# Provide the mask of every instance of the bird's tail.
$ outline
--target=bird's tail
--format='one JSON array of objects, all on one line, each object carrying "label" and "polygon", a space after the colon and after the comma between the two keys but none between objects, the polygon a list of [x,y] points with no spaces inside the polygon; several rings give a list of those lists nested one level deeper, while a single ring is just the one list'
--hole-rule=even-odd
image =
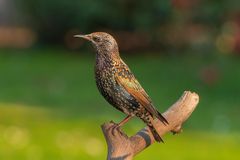
[{"label": "bird's tail", "polygon": [[169,123],[163,115],[157,111],[157,116],[156,116],[164,125],[169,124]]},{"label": "bird's tail", "polygon": [[156,129],[155,122],[152,116],[149,116],[149,118],[147,122],[147,124],[154,138],[157,142],[163,142],[164,144],[164,142],[160,135]]},{"label": "bird's tail", "polygon": [[161,142],[165,143],[164,142],[163,139],[161,137],[153,126],[147,126],[151,129],[150,130],[152,133],[155,140],[160,143]]}]

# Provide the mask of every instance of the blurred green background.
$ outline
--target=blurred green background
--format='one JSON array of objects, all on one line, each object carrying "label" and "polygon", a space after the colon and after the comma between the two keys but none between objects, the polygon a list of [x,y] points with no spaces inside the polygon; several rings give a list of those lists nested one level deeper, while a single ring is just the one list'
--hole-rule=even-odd
[{"label": "blurred green background", "polygon": [[[178,99],[184,90],[190,90],[200,94],[200,102],[197,108],[189,119],[184,125],[184,133],[174,136],[169,134],[164,137],[165,144],[155,144],[137,156],[137,160],[152,159],[188,160],[197,159],[222,160],[237,159],[240,155],[240,70],[240,2],[236,0],[227,1],[221,0],[172,0],[166,1],[154,0],[150,1],[138,0],[74,0],[70,1],[58,0],[0,0],[0,143],[0,159],[7,160],[77,160],[106,159],[107,149],[100,127],[102,123],[112,120],[118,122],[125,116],[113,108],[100,96],[95,85],[93,69],[95,57],[92,47],[87,43],[81,40],[72,38],[74,34],[104,31],[111,33],[119,43],[122,57],[130,67],[153,100],[158,109],[162,112]],[[130,136],[145,125],[137,119],[134,119],[123,128]]]}]

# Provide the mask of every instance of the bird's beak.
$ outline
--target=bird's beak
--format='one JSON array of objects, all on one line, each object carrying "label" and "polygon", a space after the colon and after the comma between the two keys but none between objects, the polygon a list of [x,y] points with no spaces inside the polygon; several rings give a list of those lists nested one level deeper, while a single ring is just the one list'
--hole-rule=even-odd
[{"label": "bird's beak", "polygon": [[89,35],[74,35],[74,37],[78,38],[82,38],[88,40],[89,41],[93,40],[92,39],[91,35],[87,34]]}]

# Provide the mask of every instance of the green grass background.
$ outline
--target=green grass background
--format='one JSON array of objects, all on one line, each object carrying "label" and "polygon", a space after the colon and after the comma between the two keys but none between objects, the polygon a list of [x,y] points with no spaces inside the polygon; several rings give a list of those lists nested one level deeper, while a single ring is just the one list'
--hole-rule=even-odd
[{"label": "green grass background", "polygon": [[[93,53],[71,52],[55,49],[49,50],[25,50],[21,51],[5,50],[0,50],[0,159],[9,160],[77,160],[106,159],[106,144],[100,128],[101,123],[112,120],[118,122],[125,116],[108,105],[98,92],[95,83],[93,69],[95,59]],[[185,89],[197,92],[200,96],[200,103],[190,118],[184,125],[184,133],[174,136],[170,134],[164,137],[165,144],[154,144],[136,157],[137,160],[156,159],[187,160],[197,159],[222,160],[236,159],[240,157],[240,87],[239,57],[215,54],[205,55],[159,56],[150,53],[146,54],[124,55],[124,59],[153,100],[158,109],[162,112],[178,99]],[[144,126],[139,120],[135,119],[123,128],[130,136]],[[210,84],[206,83],[202,74],[206,68],[213,68],[218,77]]]}]

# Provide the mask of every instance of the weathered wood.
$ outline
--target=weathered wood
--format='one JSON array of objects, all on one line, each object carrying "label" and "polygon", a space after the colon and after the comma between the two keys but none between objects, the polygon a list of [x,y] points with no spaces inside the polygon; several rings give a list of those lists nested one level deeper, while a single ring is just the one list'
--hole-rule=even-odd
[{"label": "weathered wood", "polygon": [[[135,155],[142,151],[153,143],[155,142],[154,138],[148,127],[144,128],[131,137],[129,137],[118,128],[117,128],[115,123],[111,121],[102,125],[102,130],[106,140],[108,147],[108,153],[107,160],[132,160]],[[163,113],[164,117],[169,121],[169,125],[164,125],[163,123],[156,119],[157,129],[158,133],[162,136],[168,132],[179,133],[182,131],[182,127],[183,123],[187,120],[196,107],[199,101],[199,97],[196,93],[192,93],[189,91],[185,91],[178,101],[173,104],[168,110]]]}]

